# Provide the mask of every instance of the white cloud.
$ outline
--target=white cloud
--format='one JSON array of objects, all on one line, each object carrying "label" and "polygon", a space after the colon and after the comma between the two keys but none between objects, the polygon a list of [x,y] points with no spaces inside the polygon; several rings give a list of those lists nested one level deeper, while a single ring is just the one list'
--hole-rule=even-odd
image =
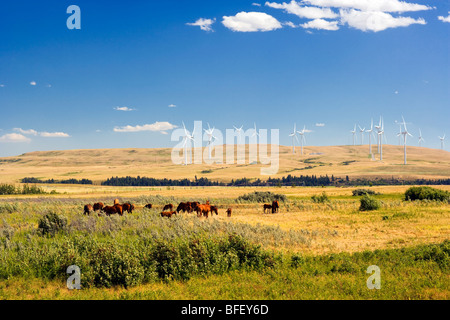
[{"label": "white cloud", "polygon": [[446,17],[442,16],[438,16],[438,18],[440,21],[450,23],[450,13],[449,11],[448,14],[449,12],[449,16]]},{"label": "white cloud", "polygon": [[318,127],[325,127],[325,124],[323,123],[316,123],[315,126]]},{"label": "white cloud", "polygon": [[329,18],[331,19],[339,17],[334,11],[329,8],[323,8],[302,6],[297,2],[293,0],[289,3],[284,2],[281,4],[273,2],[266,2],[265,5],[272,8],[279,9],[284,9],[288,13],[296,15],[301,18],[314,19],[325,18]]},{"label": "white cloud", "polygon": [[0,142],[11,143],[22,143],[27,142],[27,143],[31,141],[32,140],[28,138],[21,134],[15,133],[9,133],[11,134],[6,134],[2,136],[0,136]]},{"label": "white cloud", "polygon": [[393,12],[399,12],[418,11],[429,10],[434,8],[425,5],[410,3],[405,1],[393,0],[303,0],[303,2],[312,5],[323,7],[333,7],[338,8],[357,9],[363,11]]},{"label": "white cloud", "polygon": [[252,3],[253,6],[256,6],[261,7],[261,4],[257,3]]},{"label": "white cloud", "polygon": [[124,106],[126,107],[115,107],[114,110],[121,111],[129,112],[130,111],[135,111],[135,109],[131,108]]},{"label": "white cloud", "polygon": [[364,31],[371,31],[376,32],[384,30],[389,28],[406,27],[412,24],[426,24],[425,20],[421,18],[417,19],[414,19],[410,17],[394,17],[388,13],[382,12],[365,12],[353,9],[349,10],[340,10],[341,19],[341,23],[345,23],[354,28]]},{"label": "white cloud", "polygon": [[177,106],[175,104],[171,104],[167,106],[170,108],[174,108]]},{"label": "white cloud", "polygon": [[66,133],[62,132],[41,132],[38,134],[42,137],[59,138],[63,138],[70,137],[70,135]]},{"label": "white cloud", "polygon": [[281,24],[288,26],[292,28],[296,28],[300,26],[294,24],[293,22],[289,21],[286,22],[284,22]]},{"label": "white cloud", "polygon": [[193,26],[199,26],[201,30],[208,31],[213,31],[212,27],[210,26],[215,23],[216,19],[209,19],[199,18],[196,22],[192,23],[186,23],[186,25]]},{"label": "white cloud", "polygon": [[21,128],[14,128],[13,130],[18,132],[22,134],[28,135],[32,135],[37,136],[38,134],[39,133],[35,130],[31,129],[27,130],[25,130]]},{"label": "white cloud", "polygon": [[332,31],[339,30],[338,21],[329,21],[322,19],[316,19],[300,25],[302,28],[309,29],[313,29],[328,30]]},{"label": "white cloud", "polygon": [[39,132],[33,129],[23,130],[25,129],[19,128],[14,128],[13,130],[18,132],[21,134],[25,135],[29,135],[45,137],[69,137],[71,136],[66,133],[60,132]]},{"label": "white cloud", "polygon": [[35,81],[31,81],[30,84],[30,85],[35,86],[36,86],[37,83]]},{"label": "white cloud", "polygon": [[271,16],[265,13],[259,12],[240,12],[233,16],[224,16],[223,19],[222,24],[233,31],[242,32],[247,32],[270,31],[282,28],[281,24],[278,20]]},{"label": "white cloud", "polygon": [[171,130],[177,128],[177,126],[172,124],[168,122],[156,122],[153,124],[147,124],[140,126],[141,125],[133,126],[129,126],[131,125],[120,127],[116,127],[114,128],[114,132],[141,132],[146,131],[159,132],[163,134],[167,134],[166,130]]}]

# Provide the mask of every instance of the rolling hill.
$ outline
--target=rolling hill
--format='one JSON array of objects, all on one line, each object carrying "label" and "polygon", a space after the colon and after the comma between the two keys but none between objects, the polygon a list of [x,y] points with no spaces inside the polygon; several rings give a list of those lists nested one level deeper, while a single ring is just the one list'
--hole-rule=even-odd
[{"label": "rolling hill", "polygon": [[[250,164],[248,160],[243,164],[194,164],[187,166],[173,164],[171,160],[172,149],[168,148],[158,149],[103,149],[31,152],[19,156],[0,158],[0,183],[17,183],[21,178],[28,177],[62,180],[73,178],[78,179],[90,179],[97,183],[113,176],[143,176],[161,179],[165,178],[176,179],[200,177],[227,182],[237,178],[257,178],[264,180],[270,176],[261,175],[260,169],[270,165]],[[442,150],[414,147],[408,147],[408,164],[403,166],[403,146],[383,145],[383,161],[379,161],[379,156],[376,152],[373,160],[368,151],[368,145],[362,146],[343,146],[305,147],[303,156],[300,155],[300,147],[295,155],[292,154],[292,147],[280,146],[279,151],[279,172],[270,177],[281,177],[290,174],[295,176],[304,175],[326,175],[338,177],[390,177],[439,179],[450,177],[450,153]]]}]

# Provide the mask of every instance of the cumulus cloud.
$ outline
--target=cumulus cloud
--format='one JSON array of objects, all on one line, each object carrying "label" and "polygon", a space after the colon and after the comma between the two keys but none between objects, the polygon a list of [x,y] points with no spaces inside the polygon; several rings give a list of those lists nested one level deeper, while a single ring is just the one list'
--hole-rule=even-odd
[{"label": "cumulus cloud", "polygon": [[29,142],[32,140],[23,135],[18,133],[9,133],[11,134],[6,134],[2,136],[0,136],[0,142],[11,143],[20,143]]},{"label": "cumulus cloud", "polygon": [[247,32],[270,31],[282,28],[281,23],[276,19],[270,15],[260,12],[240,12],[233,16],[224,16],[223,19],[222,24],[226,27],[233,31],[240,32]]},{"label": "cumulus cloud", "polygon": [[378,32],[389,28],[406,27],[413,24],[426,24],[425,20],[421,18],[417,19],[414,19],[410,17],[393,17],[390,13],[372,11],[368,12],[361,11],[353,9],[349,10],[344,9],[340,10],[341,19],[341,23],[347,24],[351,27],[364,31],[369,31]]},{"label": "cumulus cloud", "polygon": [[322,19],[316,19],[300,25],[302,28],[309,29],[314,29],[327,30],[334,31],[339,29],[338,22],[339,21],[329,21]]},{"label": "cumulus cloud", "polygon": [[328,18],[332,19],[338,17],[338,14],[329,8],[321,8],[315,7],[301,6],[297,1],[292,1],[289,3],[284,3],[266,2],[265,5],[272,8],[279,9],[284,9],[285,12],[296,15],[301,18],[313,19]]},{"label": "cumulus cloud", "polygon": [[41,132],[38,134],[42,137],[57,138],[63,138],[70,137],[70,135],[66,133],[62,132]]},{"label": "cumulus cloud", "polygon": [[302,2],[312,5],[322,7],[330,7],[352,9],[357,9],[363,11],[393,12],[401,12],[418,11],[429,10],[434,9],[426,5],[404,2],[406,1],[392,0],[305,0]]},{"label": "cumulus cloud", "polygon": [[446,17],[442,16],[438,16],[438,18],[440,21],[450,23],[450,13],[449,11],[448,14],[449,12],[449,16]]},{"label": "cumulus cloud", "polygon": [[154,122],[156,123],[143,125],[131,126],[129,125],[121,127],[116,127],[114,128],[114,132],[142,132],[144,131],[159,132],[163,134],[167,134],[166,130],[171,130],[177,128],[177,126],[172,124],[168,122]]},{"label": "cumulus cloud", "polygon": [[21,134],[25,135],[29,135],[45,137],[70,137],[70,135],[66,133],[62,132],[39,132],[33,129],[31,129],[25,130],[21,128],[14,128],[13,130],[20,133]]},{"label": "cumulus cloud", "polygon": [[124,106],[125,107],[115,107],[114,110],[121,111],[129,112],[130,111],[134,111],[135,109]]},{"label": "cumulus cloud", "polygon": [[186,25],[193,26],[199,26],[201,30],[208,31],[213,31],[212,27],[210,26],[215,23],[216,19],[209,19],[199,18],[196,22],[192,23],[186,23]]},{"label": "cumulus cloud", "polygon": [[13,130],[18,132],[22,134],[28,135],[32,135],[37,136],[38,134],[39,133],[35,130],[31,129],[25,130],[21,128],[14,128]]}]

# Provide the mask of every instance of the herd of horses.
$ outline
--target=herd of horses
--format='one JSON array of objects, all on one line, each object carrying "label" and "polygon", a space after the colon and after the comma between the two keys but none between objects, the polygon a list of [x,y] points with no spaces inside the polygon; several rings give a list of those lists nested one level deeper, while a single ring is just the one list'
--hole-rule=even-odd
[{"label": "herd of horses", "polygon": [[[161,213],[160,212],[161,217],[167,217],[169,218],[181,212],[188,213],[196,213],[198,217],[203,217],[207,218],[214,213],[218,216],[218,210],[217,206],[210,205],[209,201],[206,201],[206,203],[202,204],[198,202],[181,202],[174,211],[174,204],[168,204],[164,206]],[[115,199],[113,206],[106,206],[101,202],[96,203],[93,205],[87,203],[84,207],[84,214],[89,215],[93,212],[99,212],[98,215],[101,216],[101,212],[104,212],[108,216],[115,214],[119,214],[121,217],[126,212],[131,213],[136,209],[135,205],[128,202],[123,204],[119,204],[119,199]],[[280,206],[278,201],[273,201],[272,204],[263,204],[264,212],[270,210],[274,213],[280,212],[279,211]],[[228,208],[226,211],[228,217],[231,217],[232,209]],[[153,208],[153,204],[148,204],[143,207],[151,210]]]}]

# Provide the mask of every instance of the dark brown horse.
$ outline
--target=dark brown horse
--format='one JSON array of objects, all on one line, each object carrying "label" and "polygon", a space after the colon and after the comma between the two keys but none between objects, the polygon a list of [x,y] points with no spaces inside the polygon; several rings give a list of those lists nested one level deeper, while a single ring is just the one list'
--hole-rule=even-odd
[{"label": "dark brown horse", "polygon": [[84,206],[84,215],[90,215],[90,213],[94,210],[92,205],[90,204],[88,204]]},{"label": "dark brown horse", "polygon": [[272,213],[278,213],[279,211],[279,202],[275,200],[275,201],[272,202]]},{"label": "dark brown horse", "polygon": [[263,205],[264,211],[265,214],[266,212],[266,210],[272,210],[273,213],[273,209],[271,204],[265,204]]}]

